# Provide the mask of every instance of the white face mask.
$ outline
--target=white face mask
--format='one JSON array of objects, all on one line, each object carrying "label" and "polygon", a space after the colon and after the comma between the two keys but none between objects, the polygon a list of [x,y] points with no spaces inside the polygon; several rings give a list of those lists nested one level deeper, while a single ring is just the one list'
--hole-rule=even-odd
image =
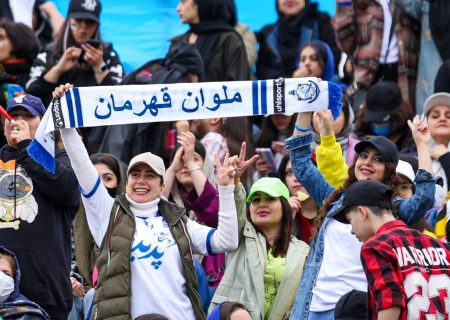
[{"label": "white face mask", "polygon": [[0,302],[4,302],[10,295],[14,290],[14,279],[3,272],[0,272]]}]

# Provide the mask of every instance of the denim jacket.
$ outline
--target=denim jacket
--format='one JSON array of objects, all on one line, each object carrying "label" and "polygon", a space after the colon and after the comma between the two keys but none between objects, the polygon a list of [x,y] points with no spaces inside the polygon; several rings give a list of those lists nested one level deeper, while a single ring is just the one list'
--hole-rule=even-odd
[{"label": "denim jacket", "polygon": [[[317,204],[321,205],[324,201],[335,189],[327,183],[319,171],[311,161],[311,150],[310,145],[312,141],[311,133],[304,136],[292,136],[285,141],[285,149],[290,152],[290,157],[295,176],[306,189]],[[328,212],[323,224],[315,237],[310,244],[310,250],[307,257],[301,281],[293,307],[291,318],[294,319],[306,320],[308,317],[312,296],[312,291],[316,281],[323,258],[324,248],[324,235],[327,224],[330,220],[329,216],[341,207],[343,199],[343,194],[331,207]],[[435,180],[430,173],[424,170],[420,169],[417,174],[415,179],[416,185],[416,191],[411,199],[405,200],[398,197],[394,200],[398,205],[400,210],[399,214],[401,219],[410,225],[418,222],[425,213],[428,210],[433,206],[435,187]],[[359,257],[360,252],[354,252]]]}]

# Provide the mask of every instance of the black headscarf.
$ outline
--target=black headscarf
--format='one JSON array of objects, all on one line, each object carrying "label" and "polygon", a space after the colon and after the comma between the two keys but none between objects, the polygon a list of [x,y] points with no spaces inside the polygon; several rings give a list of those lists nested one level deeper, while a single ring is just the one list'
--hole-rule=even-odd
[{"label": "black headscarf", "polygon": [[164,64],[164,68],[156,74],[152,80],[152,83],[176,83],[183,82],[182,77],[189,73],[198,75],[202,79],[204,72],[204,67],[203,60],[199,52],[195,46],[182,42],[173,48],[167,55],[163,63]]},{"label": "black headscarf", "polygon": [[288,72],[292,72],[297,68],[296,63],[299,53],[301,27],[305,24],[305,20],[316,15],[318,11],[316,3],[310,4],[308,0],[305,0],[305,6],[297,16],[285,18],[278,8],[278,1],[276,1],[276,7],[278,15],[279,36],[278,41],[280,48],[282,60],[284,62],[285,68]]},{"label": "black headscarf", "polygon": [[430,0],[429,21],[431,34],[437,48],[440,54],[443,61],[449,59],[450,59],[450,23],[449,19],[450,15],[450,1],[446,0]]},{"label": "black headscarf", "polygon": [[206,69],[215,53],[216,45],[222,32],[227,32],[234,31],[234,27],[237,22],[235,5],[233,0],[194,0],[198,6],[199,23],[195,24],[190,24],[190,31],[198,35],[198,38],[195,44],[201,55]]}]

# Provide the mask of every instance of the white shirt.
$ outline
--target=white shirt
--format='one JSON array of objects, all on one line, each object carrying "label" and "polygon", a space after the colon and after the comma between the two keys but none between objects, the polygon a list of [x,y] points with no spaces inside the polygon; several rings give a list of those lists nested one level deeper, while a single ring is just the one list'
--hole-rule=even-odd
[{"label": "white shirt", "polygon": [[382,5],[384,19],[383,28],[383,32],[382,45],[380,55],[380,63],[385,64],[394,63],[398,62],[398,44],[396,36],[394,31],[392,38],[389,45],[389,52],[387,57],[386,57],[389,40],[390,36],[390,32],[392,23],[392,14],[389,7],[390,0],[379,0],[381,7]]},{"label": "white shirt", "polygon": [[341,223],[334,219],[330,219],[326,226],[324,237],[324,253],[323,258],[315,285],[313,289],[313,293],[310,310],[314,312],[321,312],[334,309],[337,302],[344,294],[354,289],[363,291],[367,291],[367,282],[361,262],[360,255],[362,244],[351,232],[351,225]]},{"label": "white shirt", "polygon": [[[187,294],[186,283],[183,271],[180,253],[165,221],[158,212],[159,198],[153,201],[145,203],[136,203],[127,196],[131,211],[135,216],[136,226],[131,251],[131,315],[132,319],[144,314],[153,313],[159,313],[171,319],[195,319],[193,308]],[[96,243],[100,247],[108,227],[110,214],[114,203],[103,184],[98,182],[100,178],[95,168],[92,164],[81,140],[75,129],[62,129],[60,131],[67,152],[83,193],[82,199],[84,204],[89,228]],[[219,220],[217,230],[200,224],[189,219],[185,226],[190,242],[193,253],[207,254],[235,251],[238,246],[238,231],[237,218],[234,197],[234,186],[219,186]]]},{"label": "white shirt", "polygon": [[35,1],[36,0],[10,0],[9,3],[12,13],[14,21],[17,22],[23,23],[29,27],[32,28],[32,14]]}]

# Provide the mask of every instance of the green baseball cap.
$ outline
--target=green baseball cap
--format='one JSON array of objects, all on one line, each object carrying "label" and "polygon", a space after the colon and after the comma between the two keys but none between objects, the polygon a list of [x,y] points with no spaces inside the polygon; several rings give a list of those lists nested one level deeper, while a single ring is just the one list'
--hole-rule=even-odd
[{"label": "green baseball cap", "polygon": [[254,183],[251,188],[249,194],[247,198],[247,202],[250,202],[256,192],[262,192],[276,198],[282,197],[289,201],[289,191],[287,187],[279,178],[267,177],[263,177]]}]

